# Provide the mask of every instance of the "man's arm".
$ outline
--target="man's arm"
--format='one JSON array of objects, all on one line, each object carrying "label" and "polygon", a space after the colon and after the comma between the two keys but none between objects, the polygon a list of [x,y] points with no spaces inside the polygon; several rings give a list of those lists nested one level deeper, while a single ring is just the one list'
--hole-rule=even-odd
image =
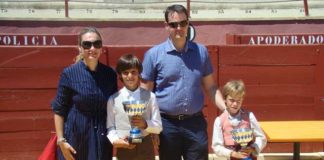
[{"label": "man's arm", "polygon": [[215,105],[222,111],[224,111],[226,107],[225,104],[222,94],[219,90],[220,89],[216,89],[216,84],[215,86],[214,80],[212,76],[212,74],[210,74],[202,78],[202,84],[210,99],[214,104]]},{"label": "man's arm", "polygon": [[150,91],[153,91],[154,83],[153,81],[150,81],[142,79],[141,82],[141,87]]}]

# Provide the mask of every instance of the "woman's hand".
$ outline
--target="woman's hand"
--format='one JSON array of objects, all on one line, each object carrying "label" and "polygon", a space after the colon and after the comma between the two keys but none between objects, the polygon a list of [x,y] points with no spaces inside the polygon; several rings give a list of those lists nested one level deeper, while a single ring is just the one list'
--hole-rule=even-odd
[{"label": "woman's hand", "polygon": [[59,144],[59,146],[62,152],[65,159],[68,160],[75,160],[73,155],[71,154],[76,154],[76,152],[74,148],[68,143],[67,142],[63,142]]}]

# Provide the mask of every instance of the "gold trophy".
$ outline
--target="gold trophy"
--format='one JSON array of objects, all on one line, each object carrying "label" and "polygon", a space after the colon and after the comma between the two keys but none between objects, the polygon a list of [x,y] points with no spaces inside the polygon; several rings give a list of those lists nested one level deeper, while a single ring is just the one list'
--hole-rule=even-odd
[{"label": "gold trophy", "polygon": [[[248,143],[252,141],[253,139],[253,130],[249,128],[237,128],[239,129],[235,129],[231,131],[232,136],[235,142],[241,146],[241,149],[245,149],[247,147]],[[252,160],[251,156],[243,159],[241,160]]]},{"label": "gold trophy", "polygon": [[[142,116],[145,111],[146,107],[146,102],[141,100],[135,100],[133,101],[125,101],[122,103],[124,107],[125,112],[127,113],[130,121],[133,116]],[[140,128],[139,128],[135,126],[131,126],[130,135],[128,138],[128,141],[131,143],[141,143],[143,139],[143,137]]]}]

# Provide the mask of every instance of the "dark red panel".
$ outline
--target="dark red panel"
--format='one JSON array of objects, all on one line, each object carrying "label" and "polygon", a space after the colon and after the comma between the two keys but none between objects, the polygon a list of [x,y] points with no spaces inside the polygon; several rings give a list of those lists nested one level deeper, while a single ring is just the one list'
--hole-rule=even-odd
[{"label": "dark red panel", "polygon": [[[321,45],[319,49],[319,58],[316,60],[318,60],[318,64],[316,68],[315,73],[316,95],[315,99],[316,103],[316,117],[323,120],[324,118],[324,45]],[[324,148],[324,145],[323,146]]]},{"label": "dark red panel", "polygon": [[293,85],[248,85],[246,89],[247,95],[245,102],[251,104],[298,104],[302,103],[309,104],[314,104],[314,86],[308,85],[297,85],[291,84]]},{"label": "dark red panel", "polygon": [[16,151],[13,151],[9,152],[0,152],[0,157],[4,158],[5,156],[5,160],[17,160],[22,158],[23,156],[23,160],[34,160],[38,158],[38,157],[41,153],[41,151],[20,151],[22,152]]},{"label": "dark red panel", "polygon": [[0,89],[25,89],[29,88],[31,89],[56,88],[58,83],[59,77],[62,71],[63,71],[63,67],[61,68],[0,68]]},{"label": "dark red panel", "polygon": [[0,112],[0,133],[3,132],[13,132],[30,131],[49,130],[54,129],[53,112],[51,111],[27,111],[23,112]]},{"label": "dark red panel", "polygon": [[282,120],[280,121],[305,120],[315,120],[316,118],[316,113],[314,112],[315,108],[314,104],[251,104],[251,105],[243,103],[243,108],[245,108],[250,111],[253,112],[256,117],[259,121],[277,121]]},{"label": "dark red panel", "polygon": [[18,90],[9,89],[5,90],[0,90],[0,111],[14,111],[41,110],[50,110],[50,103],[51,101],[54,97],[56,93],[56,89],[50,89],[30,90]]},{"label": "dark red panel", "polygon": [[45,131],[35,131],[15,132],[0,132],[0,154],[4,152],[17,152],[36,151],[41,151],[45,146],[49,140],[51,135],[51,131],[47,130]]},{"label": "dark red panel", "polygon": [[[75,56],[77,56],[79,52],[77,46],[61,46],[57,47],[49,46],[43,47],[45,46],[39,47],[40,46],[34,47],[25,47],[10,46],[3,47],[5,46],[0,46],[0,68],[8,67],[15,68],[27,67],[36,68],[64,67],[73,64]],[[108,48],[104,47],[102,57],[101,55],[100,59],[102,63],[107,64],[107,49]]]},{"label": "dark red panel", "polygon": [[249,46],[243,45],[245,46],[220,46],[220,66],[229,65],[261,65],[265,66],[270,65],[312,65],[316,64],[318,56],[319,56],[317,52],[318,48],[318,45],[296,46],[264,46],[266,45],[260,46]]},{"label": "dark red panel", "polygon": [[303,65],[284,66],[278,65],[264,66],[246,65],[241,66],[221,66],[219,70],[219,74],[220,82],[224,83],[231,79],[242,79],[247,84],[256,84],[260,85],[277,84],[275,85],[284,84],[314,84],[315,69],[315,65]]},{"label": "dark red panel", "polygon": [[[264,150],[261,152],[266,153],[293,153],[293,143],[268,143]],[[307,152],[322,152],[323,150],[323,148],[322,143],[319,143],[314,142],[310,143],[301,143],[300,148],[301,146],[301,151],[302,153]]]},{"label": "dark red panel", "polygon": [[31,67],[35,68],[44,67],[48,68],[51,67],[62,67],[67,66],[75,62],[73,62],[74,57],[78,54],[78,49],[75,47],[5,47],[1,46],[0,49],[1,50],[0,55],[0,67]]}]

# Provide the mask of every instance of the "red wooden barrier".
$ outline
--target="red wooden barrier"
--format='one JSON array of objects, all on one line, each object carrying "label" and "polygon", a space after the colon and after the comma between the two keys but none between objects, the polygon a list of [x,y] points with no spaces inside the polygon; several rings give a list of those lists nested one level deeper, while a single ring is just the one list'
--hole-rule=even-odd
[{"label": "red wooden barrier", "polygon": [[[323,72],[324,64],[324,46],[317,45],[297,46],[212,46],[207,46],[214,69],[214,79],[219,86],[231,79],[243,79],[247,86],[247,94],[244,106],[255,113],[259,120],[309,120],[324,119],[324,76]],[[54,130],[53,117],[49,104],[55,94],[60,72],[65,67],[73,63],[73,59],[78,52],[77,48],[72,46],[48,47],[10,47],[0,47],[0,146],[0,157],[8,157],[16,160],[18,156],[36,158],[49,139],[50,132]],[[152,46],[108,46],[100,61],[115,67],[117,59],[123,54],[132,53],[142,59],[145,51]],[[209,142],[211,142],[213,121],[219,113],[207,98],[204,110],[208,124]],[[280,144],[269,144],[264,152],[291,152],[293,145],[286,143]],[[308,143],[302,145],[302,152],[316,152],[323,150],[323,143]]]}]

